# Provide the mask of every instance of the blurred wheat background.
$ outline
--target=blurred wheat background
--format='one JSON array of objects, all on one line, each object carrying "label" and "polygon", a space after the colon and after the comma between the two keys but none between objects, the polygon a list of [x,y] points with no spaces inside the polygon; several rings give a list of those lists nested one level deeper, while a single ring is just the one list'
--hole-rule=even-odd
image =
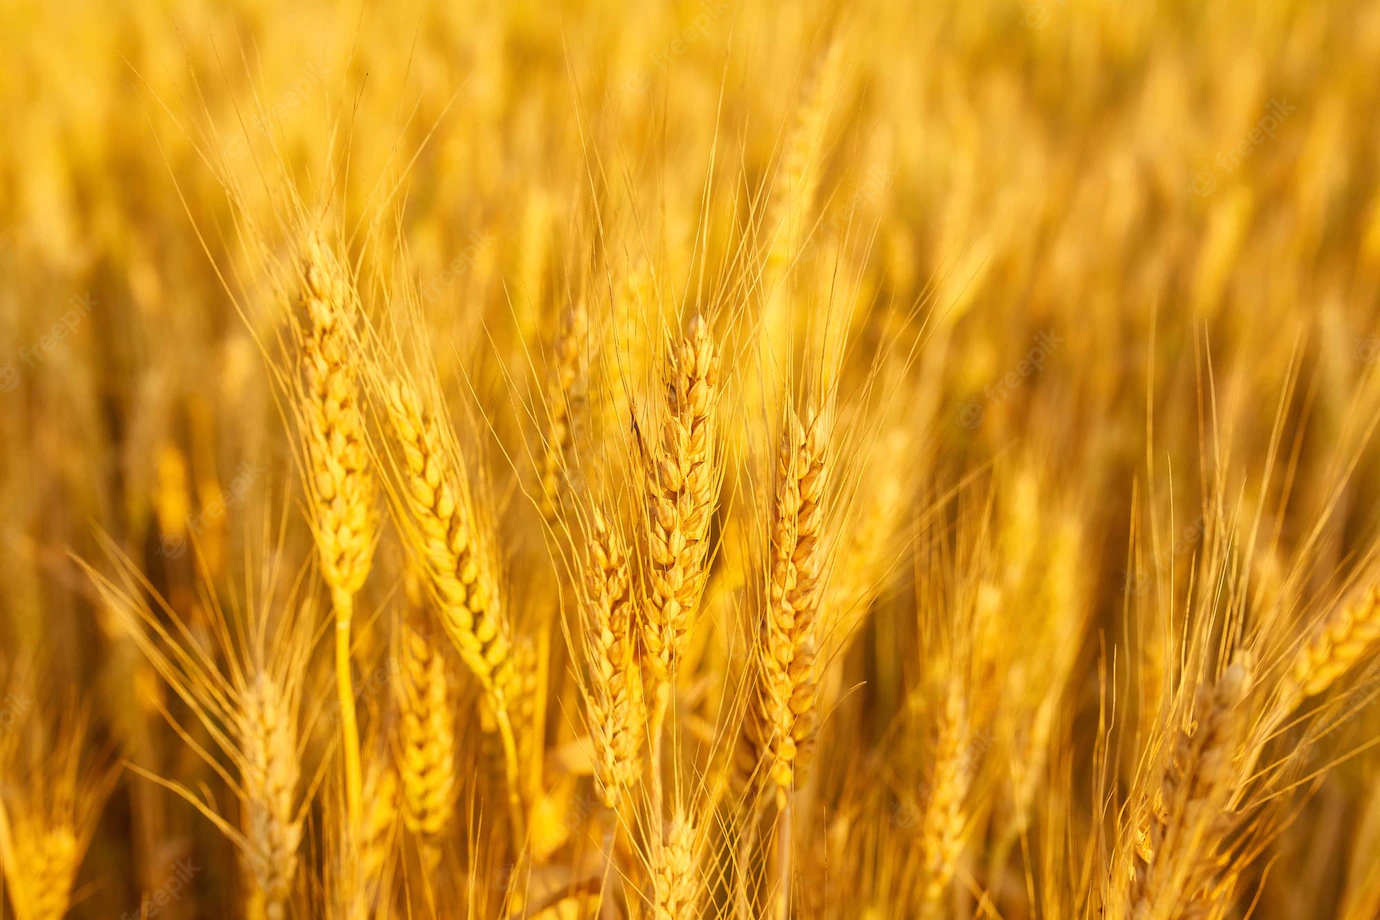
[{"label": "blurred wheat background", "polygon": [[1357,920],[1380,917],[1380,465],[1373,430],[1380,419],[1380,5],[1360,2],[764,2],[144,2],[0,2],[0,616],[0,917],[87,918],[1029,918]]}]

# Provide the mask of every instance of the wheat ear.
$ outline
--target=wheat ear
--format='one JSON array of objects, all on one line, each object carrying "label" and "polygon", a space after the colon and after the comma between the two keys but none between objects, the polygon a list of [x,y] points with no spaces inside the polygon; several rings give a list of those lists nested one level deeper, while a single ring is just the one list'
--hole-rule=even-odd
[{"label": "wheat ear", "polygon": [[400,749],[399,763],[404,821],[408,830],[417,836],[427,870],[434,870],[440,859],[440,842],[451,819],[456,786],[454,720],[449,694],[445,659],[440,649],[433,646],[422,632],[411,624],[404,624],[402,629],[398,686],[400,721],[398,730]]},{"label": "wheat ear", "polygon": [[275,682],[261,673],[244,697],[239,729],[242,748],[241,779],[245,804],[243,832],[246,844],[241,853],[252,884],[251,909],[269,920],[282,920],[293,889],[302,830],[294,799],[300,775],[295,713],[286,705]]},{"label": "wheat ear", "polygon": [[943,915],[942,900],[951,882],[963,848],[963,836],[966,819],[966,801],[972,781],[973,769],[967,708],[962,689],[958,681],[952,681],[947,689],[939,720],[938,739],[921,826],[921,845],[924,862],[924,885],[921,897],[921,919],[929,920]]},{"label": "wheat ear", "polygon": [[699,884],[696,867],[696,831],[693,821],[680,810],[666,825],[662,839],[655,845],[652,863],[653,917],[657,920],[698,920]]},{"label": "wheat ear", "polygon": [[596,508],[591,515],[589,549],[584,571],[584,597],[589,665],[589,684],[586,701],[590,731],[594,744],[596,773],[602,799],[608,807],[617,809],[621,795],[633,785],[640,770],[641,736],[646,720],[636,659],[629,559],[621,538]]},{"label": "wheat ear", "polygon": [[405,534],[425,574],[444,629],[466,667],[477,677],[490,702],[504,748],[510,810],[516,836],[522,837],[519,760],[508,702],[513,683],[513,649],[509,624],[502,608],[489,561],[476,528],[464,471],[454,456],[434,415],[423,409],[420,398],[409,384],[394,380],[384,388],[384,409],[401,456],[400,469],[402,480],[400,500],[406,519]]},{"label": "wheat ear", "polygon": [[709,530],[720,488],[715,418],[718,399],[718,360],[708,324],[698,315],[691,320],[687,334],[671,354],[665,380],[666,401],[657,441],[652,445],[644,485],[649,528],[648,551],[648,578],[650,586],[641,634],[648,688],[655,691],[649,723],[653,796],[660,808],[661,737],[675,663],[694,624],[707,574],[709,551]]},{"label": "wheat ear", "polygon": [[361,787],[358,734],[350,658],[354,597],[367,578],[377,537],[376,483],[371,465],[359,402],[358,361],[352,348],[357,307],[352,282],[336,257],[318,236],[309,237],[302,272],[301,305],[306,316],[298,331],[303,373],[298,403],[305,445],[305,476],[314,514],[313,531],[324,578],[330,588],[336,628],[335,657],[349,815],[352,823],[359,822]]},{"label": "wheat ear", "polygon": [[1284,679],[1282,697],[1290,710],[1308,698],[1325,692],[1332,684],[1380,643],[1380,585],[1369,589],[1358,599],[1338,610],[1316,629],[1306,644],[1295,656]]},{"label": "wheat ear", "polygon": [[545,439],[541,471],[542,502],[541,510],[548,523],[554,520],[560,497],[559,493],[566,456],[572,444],[575,415],[579,402],[577,387],[580,371],[581,350],[587,338],[588,314],[584,302],[580,300],[571,305],[562,316],[560,332],[554,343],[554,364],[547,386],[548,428]]},{"label": "wheat ear", "polygon": [[1216,897],[1215,886],[1221,867],[1215,851],[1232,827],[1232,814],[1228,804],[1235,783],[1245,721],[1238,709],[1251,688],[1252,670],[1250,659],[1241,655],[1222,675],[1210,692],[1196,696],[1190,720],[1173,732],[1161,757],[1157,784],[1142,797],[1137,816],[1134,844],[1129,854],[1130,869],[1120,883],[1124,885],[1112,916],[1129,920],[1164,915],[1165,908],[1176,905],[1180,916],[1192,916],[1193,906]]},{"label": "wheat ear", "polygon": [[359,827],[350,829],[351,847],[347,865],[343,867],[344,876],[350,883],[346,892],[346,909],[349,920],[369,920],[382,893],[394,841],[399,809],[399,775],[385,743],[377,743],[367,748],[373,755],[365,757],[363,781],[363,820]]}]

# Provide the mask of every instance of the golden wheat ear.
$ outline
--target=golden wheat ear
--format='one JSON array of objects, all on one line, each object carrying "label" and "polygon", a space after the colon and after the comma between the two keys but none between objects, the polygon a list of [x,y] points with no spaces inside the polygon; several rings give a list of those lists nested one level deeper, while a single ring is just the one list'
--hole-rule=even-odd
[{"label": "golden wheat ear", "polygon": [[1380,645],[1380,586],[1374,586],[1340,609],[1315,629],[1291,662],[1281,688],[1281,705],[1291,710],[1307,699],[1325,692],[1348,671],[1373,653]]},{"label": "golden wheat ear", "polygon": [[446,634],[465,666],[480,683],[500,734],[509,793],[509,811],[515,837],[522,841],[525,834],[519,747],[513,720],[514,697],[517,691],[516,653],[510,624],[499,593],[491,547],[477,525],[468,480],[452,438],[406,378],[380,372],[376,374],[380,401],[387,424],[397,480],[391,492],[396,518],[410,556],[424,576],[425,585]]},{"label": "golden wheat ear", "polygon": [[425,598],[419,583],[409,577],[408,592],[409,615],[401,627],[395,688],[399,716],[398,735],[398,773],[401,781],[403,822],[417,838],[426,871],[434,871],[442,857],[440,848],[451,821],[457,787],[456,769],[455,718],[445,656],[426,633]]},{"label": "golden wheat ear", "polygon": [[[30,687],[7,692],[6,701],[24,700],[23,708],[11,709],[0,738],[0,858],[16,920],[61,920],[69,908],[77,875],[104,806],[120,774],[106,755],[91,749],[90,715],[86,707],[68,707],[50,728],[44,721],[45,714]],[[42,762],[20,763],[16,749],[22,739],[31,751],[42,751]]]},{"label": "golden wheat ear", "polygon": [[813,416],[804,423],[792,414],[777,459],[776,485],[768,552],[768,588],[755,655],[756,671],[752,686],[746,736],[749,743],[740,748],[740,772],[750,774],[760,769],[780,804],[796,786],[808,762],[816,725],[816,656],[819,645],[818,623],[828,542],[825,533],[825,495],[828,484],[828,430],[823,416]]},{"label": "golden wheat ear", "polygon": [[324,580],[330,588],[335,624],[336,677],[349,815],[355,824],[362,820],[360,754],[351,665],[351,636],[355,597],[367,578],[378,537],[377,485],[371,462],[360,401],[359,311],[357,291],[339,256],[320,235],[312,234],[305,241],[302,259],[298,345],[302,374],[295,404],[303,446],[302,475],[311,503],[311,523]]}]

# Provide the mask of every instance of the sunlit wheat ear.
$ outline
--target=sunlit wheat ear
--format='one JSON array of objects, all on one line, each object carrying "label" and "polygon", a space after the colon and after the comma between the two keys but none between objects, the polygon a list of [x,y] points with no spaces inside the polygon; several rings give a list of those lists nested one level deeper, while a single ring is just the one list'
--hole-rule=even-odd
[{"label": "sunlit wheat ear", "polygon": [[[50,748],[46,727],[35,723],[24,725],[11,720],[0,733],[0,858],[15,920],[60,920],[68,911],[76,877],[102,809],[117,774],[83,749],[89,742],[85,711],[63,718]],[[17,763],[14,754],[19,735],[30,731],[43,740],[45,759],[38,765]]]},{"label": "sunlit wheat ear", "polygon": [[565,463],[573,441],[573,432],[583,405],[579,390],[582,352],[586,344],[588,333],[588,313],[582,299],[572,304],[562,315],[560,331],[553,344],[554,362],[547,385],[546,402],[548,425],[544,440],[541,464],[541,512],[549,522],[554,518],[559,501]]},{"label": "sunlit wheat ear", "polygon": [[816,726],[816,708],[818,625],[826,557],[825,496],[828,480],[828,432],[823,416],[810,417],[805,424],[792,414],[777,460],[776,483],[767,563],[769,567],[766,608],[762,615],[747,729],[747,744],[740,750],[740,771],[749,774],[759,767],[780,801],[802,780]]},{"label": "sunlit wheat ear", "polygon": [[696,920],[700,915],[700,880],[697,873],[696,844],[696,828],[690,817],[681,808],[663,829],[661,842],[653,845],[651,861],[653,916],[656,920]]},{"label": "sunlit wheat ear", "polygon": [[403,623],[400,643],[397,687],[399,715],[399,768],[402,789],[403,817],[408,830],[417,836],[424,862],[428,869],[434,869],[440,858],[440,846],[451,819],[456,791],[454,713],[451,704],[444,656],[414,624]]},{"label": "sunlit wheat ear", "polygon": [[644,479],[648,525],[648,574],[650,587],[642,633],[650,676],[659,683],[669,679],[678,653],[693,626],[707,574],[710,525],[718,499],[721,476],[718,461],[715,420],[718,398],[718,357],[708,324],[698,315],[691,320],[686,337],[677,344],[670,356],[664,379],[666,401],[656,440],[649,448],[649,466]]},{"label": "sunlit wheat ear", "polygon": [[489,551],[476,526],[466,474],[434,414],[425,408],[411,385],[399,379],[384,382],[381,397],[396,451],[400,481],[397,490],[401,530],[413,558],[423,571],[443,627],[465,666],[474,674],[487,696],[503,745],[514,831],[521,827],[519,756],[509,701],[515,688],[515,656],[509,623],[501,605]]},{"label": "sunlit wheat ear", "polygon": [[820,177],[823,136],[843,71],[843,42],[835,35],[816,61],[798,104],[785,140],[785,148],[773,179],[765,220],[766,231],[770,234],[767,253],[767,273],[774,281],[797,251],[808,229],[808,220],[813,209]]},{"label": "sunlit wheat ear", "polygon": [[280,689],[264,675],[259,675],[244,697],[238,732],[242,740],[241,781],[245,797],[242,829],[247,843],[241,854],[253,886],[251,903],[262,906],[264,916],[270,920],[285,918],[297,871],[302,828],[296,802],[301,769],[297,746],[296,711],[283,699]]},{"label": "sunlit wheat ear", "polygon": [[589,729],[594,745],[596,775],[602,799],[609,808],[617,808],[624,793],[631,788],[640,772],[641,744],[646,715],[635,654],[634,610],[629,559],[622,538],[597,509],[591,515],[588,552],[584,569],[585,645],[588,656],[588,684],[585,695]]},{"label": "sunlit wheat ear", "polygon": [[1289,710],[1310,697],[1323,693],[1346,672],[1380,647],[1380,587],[1372,587],[1360,597],[1337,611],[1313,631],[1304,647],[1296,654],[1282,683],[1281,706]]},{"label": "sunlit wheat ear", "polygon": [[[306,790],[300,779],[303,744],[299,713],[317,626],[317,606],[297,595],[310,570],[302,569],[288,592],[280,592],[276,552],[257,584],[250,577],[246,595],[252,600],[243,608],[223,609],[214,591],[204,587],[217,647],[209,649],[192,640],[193,633],[179,613],[157,594],[136,567],[107,540],[106,549],[118,570],[118,583],[83,562],[83,567],[152,666],[181,699],[214,745],[194,749],[233,792],[239,804],[239,822],[223,817],[203,795],[171,780],[163,779],[132,766],[140,774],[179,794],[237,846],[249,885],[249,907],[256,917],[283,917],[294,894]],[[188,726],[173,724],[180,737],[191,737]],[[156,612],[149,605],[150,598],[159,605]]]},{"label": "sunlit wheat ear", "polygon": [[952,881],[964,844],[964,831],[967,819],[967,800],[973,777],[973,754],[967,708],[961,684],[951,679],[939,716],[937,742],[928,782],[928,798],[924,806],[921,828],[921,845],[925,875],[921,916],[927,920],[943,916],[943,899]]},{"label": "sunlit wheat ear", "polygon": [[306,244],[302,270],[301,310],[298,339],[302,368],[299,406],[307,467],[305,473],[314,515],[313,530],[319,553],[323,578],[334,592],[355,595],[367,579],[377,538],[377,486],[366,441],[359,397],[360,363],[354,329],[359,313],[352,282],[332,250],[318,237],[312,236]]},{"label": "sunlit wheat ear", "polygon": [[363,809],[361,825],[351,831],[350,851],[342,856],[341,874],[346,882],[342,894],[349,920],[366,920],[374,915],[375,905],[386,893],[387,875],[393,853],[400,804],[398,771],[385,744],[379,743],[367,748],[363,766]]},{"label": "sunlit wheat ear", "polygon": [[1237,779],[1236,766],[1246,722],[1239,708],[1251,688],[1253,673],[1250,658],[1241,654],[1214,685],[1196,696],[1189,721],[1176,726],[1165,740],[1155,785],[1143,792],[1135,818],[1134,840],[1124,847],[1129,865],[1127,875],[1119,881],[1120,896],[1114,896],[1114,918],[1168,917],[1167,906],[1210,902],[1219,896],[1216,878],[1223,868],[1216,850],[1233,826],[1228,804]]},{"label": "sunlit wheat ear", "polygon": [[304,473],[313,516],[312,527],[324,579],[330,587],[336,628],[336,675],[350,820],[361,819],[359,746],[350,660],[354,597],[367,579],[377,538],[377,484],[371,464],[360,405],[359,374],[361,366],[355,338],[358,304],[352,281],[331,249],[315,234],[307,239],[302,268],[301,308],[305,316],[299,322],[298,342],[303,372],[297,403],[304,448]]},{"label": "sunlit wheat ear", "polygon": [[386,390],[385,408],[401,459],[401,503],[406,514],[406,537],[427,577],[444,629],[465,663],[490,695],[502,705],[512,679],[512,644],[509,625],[501,606],[488,555],[476,529],[464,472],[452,458],[436,416],[424,408],[414,389],[396,380]]}]

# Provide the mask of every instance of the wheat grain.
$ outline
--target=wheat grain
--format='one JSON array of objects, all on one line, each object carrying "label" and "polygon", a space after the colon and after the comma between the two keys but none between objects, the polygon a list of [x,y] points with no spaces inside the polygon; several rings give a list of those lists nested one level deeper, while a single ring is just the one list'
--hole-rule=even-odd
[{"label": "wheat grain", "polygon": [[1235,820],[1228,803],[1236,784],[1245,720],[1239,708],[1250,689],[1253,676],[1250,658],[1240,654],[1209,691],[1193,698],[1191,717],[1172,731],[1162,754],[1156,783],[1143,793],[1137,810],[1133,844],[1125,848],[1129,870],[1119,881],[1112,917],[1134,919],[1190,916],[1204,903],[1220,897],[1217,880],[1222,868],[1217,851]]}]

